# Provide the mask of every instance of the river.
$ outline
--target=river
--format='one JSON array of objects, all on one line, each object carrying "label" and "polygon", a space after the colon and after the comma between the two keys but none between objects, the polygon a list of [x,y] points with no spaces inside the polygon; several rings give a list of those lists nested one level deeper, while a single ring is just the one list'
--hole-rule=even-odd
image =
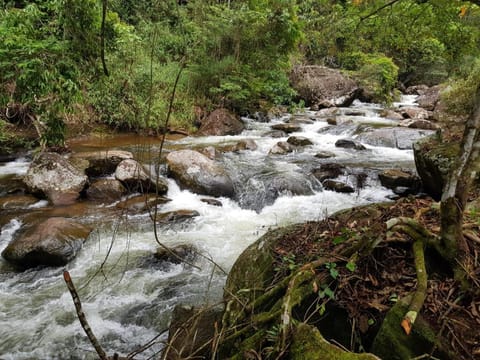
[{"label": "river", "polygon": [[[201,215],[188,222],[159,228],[161,242],[169,246],[185,243],[194,245],[204,256],[194,260],[199,269],[183,264],[160,263],[152,255],[157,247],[151,222],[147,214],[102,219],[102,211],[85,212],[81,221],[94,224],[96,229],[76,259],[66,266],[78,289],[88,321],[104,349],[111,355],[114,351],[125,355],[149,341],[167,328],[172,309],[178,303],[190,304],[215,303],[220,301],[226,276],[207,257],[227,271],[246,247],[271,228],[309,220],[318,220],[341,209],[363,204],[388,200],[394,193],[380,185],[374,174],[383,168],[413,169],[413,151],[381,147],[367,146],[367,151],[335,148],[335,141],[353,134],[354,126],[340,131],[322,131],[329,126],[324,119],[315,119],[315,113],[307,111],[297,118],[313,119],[302,124],[302,130],[291,135],[308,137],[314,144],[286,155],[267,155],[276,142],[287,139],[263,136],[273,124],[282,122],[285,118],[278,118],[267,124],[244,118],[248,129],[238,136],[212,137],[187,137],[166,141],[165,150],[234,144],[240,140],[253,139],[258,149],[226,153],[221,160],[233,179],[237,195],[236,199],[218,198],[223,206],[213,206],[201,201],[204,197],[179,188],[170,178],[168,196],[172,201],[162,206],[161,212],[182,209],[196,210]],[[20,272],[11,267],[4,259],[0,258],[0,359],[93,359],[97,358],[76,319],[73,303],[62,278],[63,268],[38,268]],[[368,169],[370,175],[365,186],[350,194],[343,194],[324,190],[308,173],[324,162],[338,162],[354,169]],[[132,151],[144,161],[153,163],[159,147],[158,141],[145,141],[140,138],[122,138],[117,141],[86,140],[73,144],[73,150],[80,151],[108,147]],[[357,102],[347,110],[357,109],[361,115],[349,116],[354,124],[368,124],[373,127],[390,126],[392,121],[379,117],[381,107]],[[309,186],[310,195],[294,196],[289,190],[267,196],[272,181],[281,178],[293,179]],[[0,165],[0,181],[8,181],[25,173],[29,165],[29,156]],[[0,237],[0,252],[22,226],[22,218],[13,216],[2,227]],[[150,349],[139,355],[136,359],[148,359],[161,349],[166,338],[164,333]],[[326,160],[313,157],[320,151],[334,152],[336,157]],[[35,211],[49,211],[47,201],[40,201],[32,206]],[[414,97],[404,97],[397,106],[413,104]],[[354,177],[346,175],[342,180],[355,186]]]}]

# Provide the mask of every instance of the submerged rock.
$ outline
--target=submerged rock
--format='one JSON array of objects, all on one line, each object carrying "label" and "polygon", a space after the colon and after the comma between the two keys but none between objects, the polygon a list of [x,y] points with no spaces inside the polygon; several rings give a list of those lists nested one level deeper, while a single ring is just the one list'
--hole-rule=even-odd
[{"label": "submerged rock", "polygon": [[66,205],[74,203],[77,199],[87,183],[88,177],[76,168],[66,159],[62,156],[56,153],[51,153],[45,152],[40,154],[33,160],[27,173],[24,178],[24,182],[28,188],[32,193],[47,197],[49,201],[55,205]]},{"label": "submerged rock", "polygon": [[301,136],[292,136],[287,139],[287,141],[288,143],[294,146],[306,146],[313,145],[313,142],[309,139],[305,137]]},{"label": "submerged rock", "polygon": [[356,191],[349,185],[342,182],[329,179],[322,181],[322,184],[326,190],[329,190],[341,193],[352,193]]},{"label": "submerged rock", "polygon": [[361,150],[366,150],[366,147],[359,142],[355,140],[349,139],[340,139],[335,142],[335,146],[337,147],[350,149]]},{"label": "submerged rock", "polygon": [[8,261],[25,268],[33,267],[41,265],[54,266],[58,266],[65,265],[75,257],[93,229],[87,226],[67,218],[54,217],[33,225],[23,232],[11,242],[1,254]]},{"label": "submerged rock", "polygon": [[174,210],[176,211],[172,211],[164,213],[157,214],[157,222],[160,223],[174,223],[189,220],[195,217],[200,216],[199,212],[195,210]]},{"label": "submerged rock", "polygon": [[221,164],[210,159],[197,151],[189,150],[181,150],[169,153],[167,157],[167,161],[169,173],[179,184],[183,188],[185,188],[199,194],[214,196],[221,196],[232,197],[234,194],[233,182]]},{"label": "submerged rock", "polygon": [[182,260],[189,261],[189,262],[193,260],[195,256],[196,250],[194,246],[190,244],[181,244],[174,247],[166,249],[163,247],[158,247],[154,255],[157,260],[178,264],[182,262]]},{"label": "submerged rock", "polygon": [[4,210],[15,209],[23,209],[36,203],[39,201],[37,198],[31,195],[9,195],[4,197],[0,197],[0,209],[6,209]]},{"label": "submerged rock", "polygon": [[157,196],[154,194],[148,194],[144,195],[138,195],[122,201],[117,204],[116,208],[124,210],[131,212],[136,213],[144,212],[152,209],[156,206],[167,203],[171,200],[163,196]]},{"label": "submerged rock", "polygon": [[285,133],[291,133],[301,131],[301,126],[297,125],[299,124],[285,123],[279,123],[281,124],[276,124],[271,126],[272,129],[275,130],[279,130],[284,132]]},{"label": "submerged rock", "polygon": [[272,155],[284,155],[292,152],[295,150],[295,146],[289,143],[284,141],[279,141],[281,142],[278,142],[270,149],[269,154]]}]

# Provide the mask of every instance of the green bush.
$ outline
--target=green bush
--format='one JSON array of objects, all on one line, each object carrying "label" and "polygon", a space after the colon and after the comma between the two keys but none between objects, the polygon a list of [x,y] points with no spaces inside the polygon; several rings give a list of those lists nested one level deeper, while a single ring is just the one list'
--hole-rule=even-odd
[{"label": "green bush", "polygon": [[394,63],[392,59],[382,55],[366,55],[364,63],[353,75],[357,79],[367,95],[367,97],[371,97],[371,101],[389,104],[394,99],[394,91],[397,83],[398,73],[398,66]]},{"label": "green bush", "polygon": [[476,99],[475,96],[480,83],[480,59],[477,59],[470,64],[471,67],[467,74],[460,73],[458,77],[450,82],[449,86],[445,89],[441,95],[449,112],[455,115],[465,115],[469,114],[473,111]]}]

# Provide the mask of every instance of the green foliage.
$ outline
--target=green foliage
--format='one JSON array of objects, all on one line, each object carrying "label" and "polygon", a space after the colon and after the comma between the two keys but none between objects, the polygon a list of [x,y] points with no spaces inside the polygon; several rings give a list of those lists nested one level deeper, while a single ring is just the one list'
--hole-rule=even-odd
[{"label": "green foliage", "polygon": [[214,5],[198,4],[191,9],[196,15],[192,22],[197,44],[202,44],[195,49],[191,57],[190,78],[193,91],[198,96],[210,98],[214,104],[229,107],[241,112],[247,112],[265,102],[270,104],[289,103],[294,94],[289,85],[287,74],[290,56],[296,49],[296,45],[302,34],[296,16],[296,8],[292,0],[258,0],[256,1],[233,3],[230,8],[226,4]]},{"label": "green foliage", "polygon": [[458,75],[455,79],[451,81],[450,85],[442,94],[442,99],[445,103],[450,113],[457,115],[465,115],[469,114],[473,111],[476,99],[475,96],[480,83],[480,59],[476,59],[475,61],[470,62],[469,71],[461,72]]},{"label": "green foliage", "polygon": [[380,55],[366,55],[363,65],[353,75],[358,79],[360,84],[369,98],[374,102],[389,103],[393,100],[395,86],[396,88],[398,73],[398,66],[388,57]]}]

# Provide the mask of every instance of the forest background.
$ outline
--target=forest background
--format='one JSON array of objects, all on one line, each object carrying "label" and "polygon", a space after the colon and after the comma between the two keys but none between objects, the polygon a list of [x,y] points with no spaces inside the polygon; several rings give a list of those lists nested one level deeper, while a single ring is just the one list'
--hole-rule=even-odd
[{"label": "forest background", "polygon": [[171,128],[192,132],[200,114],[222,106],[243,115],[265,112],[277,105],[286,105],[292,109],[304,105],[290,85],[289,75],[293,66],[299,64],[318,64],[343,69],[370,92],[372,101],[390,103],[398,93],[397,89],[416,84],[432,85],[444,82],[450,85],[444,97],[451,100],[450,108],[459,113],[471,111],[474,92],[480,76],[480,8],[474,1],[438,0],[354,0],[350,1],[316,0],[185,1],[133,0],[49,0],[45,1],[3,1],[0,16],[0,141],[2,153],[19,145],[28,145],[12,131],[12,123],[34,124],[41,145],[63,147],[69,124],[105,125],[120,130],[162,133],[173,89],[177,84],[170,122]]}]

